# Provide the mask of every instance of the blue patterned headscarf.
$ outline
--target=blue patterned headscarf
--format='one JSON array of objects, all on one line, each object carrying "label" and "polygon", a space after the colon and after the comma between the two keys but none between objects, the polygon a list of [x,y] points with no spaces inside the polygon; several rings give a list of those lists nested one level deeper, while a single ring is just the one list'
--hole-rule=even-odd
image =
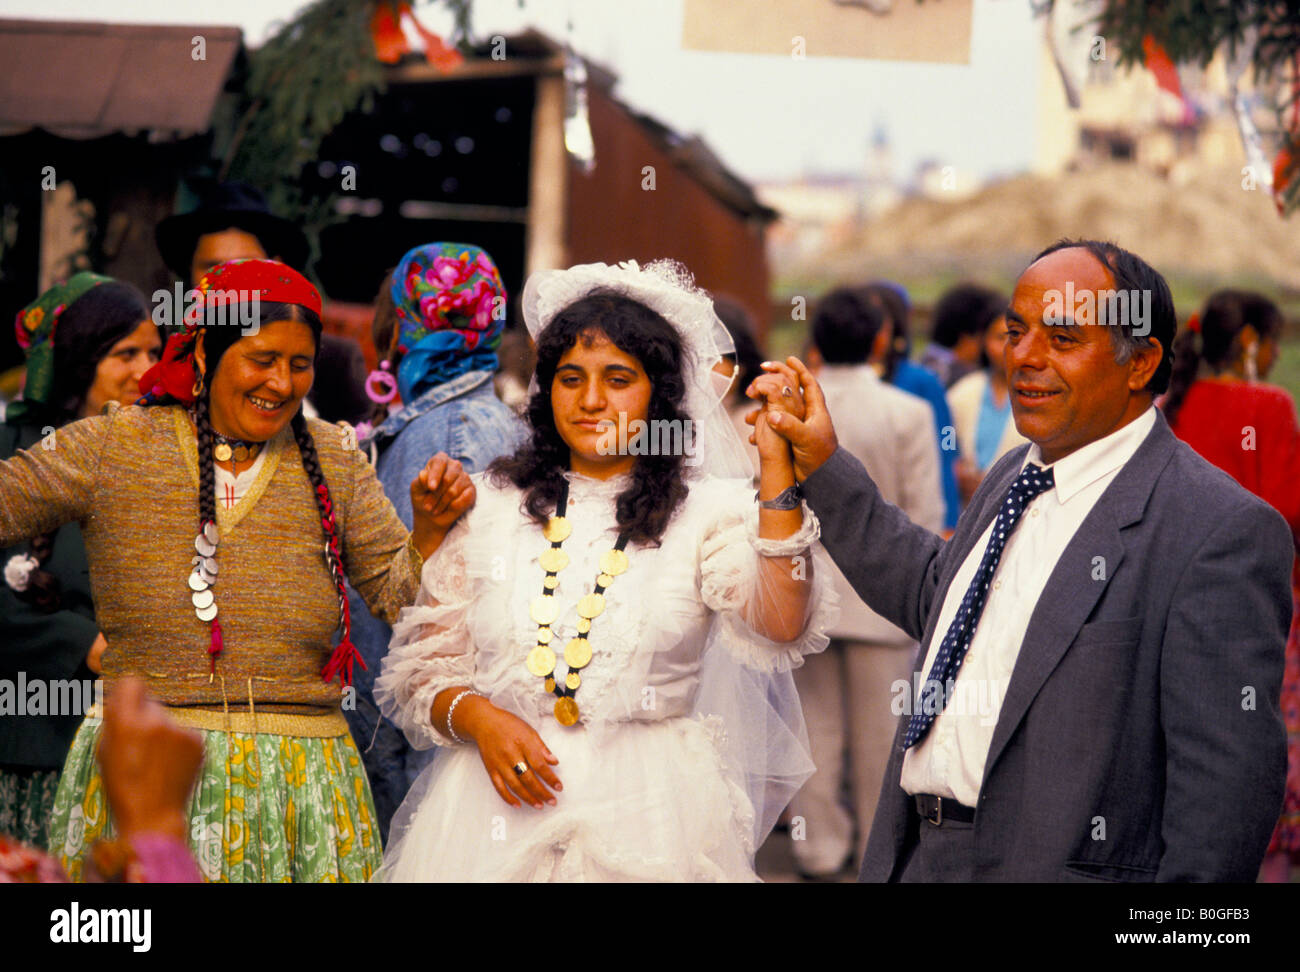
[{"label": "blue patterned headscarf", "polygon": [[506,292],[496,265],[483,249],[469,244],[438,242],[419,246],[407,252],[393,273],[391,295],[398,321],[395,343],[402,357],[397,367],[398,386],[403,402],[411,402],[430,389],[470,371],[498,369],[497,352],[505,322]]}]

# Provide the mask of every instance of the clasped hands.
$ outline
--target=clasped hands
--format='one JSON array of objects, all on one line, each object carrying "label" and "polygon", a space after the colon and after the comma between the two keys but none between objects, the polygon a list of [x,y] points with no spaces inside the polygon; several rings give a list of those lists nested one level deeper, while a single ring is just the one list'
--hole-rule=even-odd
[{"label": "clasped hands", "polygon": [[796,480],[802,482],[834,453],[838,445],[832,422],[820,387],[806,364],[791,355],[785,362],[766,361],[761,365],[765,373],[754,380],[745,391],[747,396],[761,403],[761,407],[748,414],[745,420],[756,429],[749,440],[756,445],[762,463],[792,463]]}]

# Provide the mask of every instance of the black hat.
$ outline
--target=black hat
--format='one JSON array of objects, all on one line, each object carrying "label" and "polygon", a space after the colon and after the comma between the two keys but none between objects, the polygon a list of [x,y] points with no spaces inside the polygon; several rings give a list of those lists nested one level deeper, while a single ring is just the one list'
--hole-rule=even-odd
[{"label": "black hat", "polygon": [[187,280],[199,236],[231,228],[241,229],[257,237],[269,257],[276,257],[295,269],[303,272],[309,252],[309,245],[305,234],[292,222],[272,214],[262,193],[254,187],[240,182],[216,183],[201,196],[197,207],[190,212],[168,216],[157,225],[155,235],[157,246],[167,266],[182,280]]}]

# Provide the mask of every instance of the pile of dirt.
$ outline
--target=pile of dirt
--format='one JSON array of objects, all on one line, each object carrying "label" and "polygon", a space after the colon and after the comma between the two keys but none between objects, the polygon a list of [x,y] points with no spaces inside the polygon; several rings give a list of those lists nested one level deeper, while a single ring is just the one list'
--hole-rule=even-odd
[{"label": "pile of dirt", "polygon": [[1242,171],[1231,169],[1168,179],[1135,165],[1109,164],[1052,178],[1024,175],[988,185],[973,196],[956,201],[912,197],[866,224],[851,242],[815,259],[821,272],[846,279],[860,278],[864,264],[877,273],[905,268],[914,273],[956,271],[966,274],[1018,275],[1028,258],[1061,236],[1109,239],[1141,256],[1166,275],[1184,273],[1229,278],[1269,279],[1284,289],[1300,290],[1300,216],[1286,221],[1278,216],[1267,189],[1245,190]]}]

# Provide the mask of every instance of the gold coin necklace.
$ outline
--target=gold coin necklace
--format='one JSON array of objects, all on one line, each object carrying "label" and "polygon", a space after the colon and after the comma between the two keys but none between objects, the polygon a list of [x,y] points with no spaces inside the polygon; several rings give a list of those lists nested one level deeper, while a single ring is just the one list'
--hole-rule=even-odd
[{"label": "gold coin necklace", "polygon": [[554,636],[551,625],[560,615],[554,594],[559,571],[569,564],[569,556],[561,550],[563,541],[571,534],[572,528],[566,517],[569,484],[566,479],[562,487],[555,514],[549,518],[543,532],[551,546],[537,558],[545,572],[542,593],[530,603],[530,617],[538,624],[537,643],[527,656],[526,667],[530,673],[545,680],[546,691],[558,696],[553,710],[557,721],[567,727],[578,723],[580,714],[574,695],[581,684],[580,671],[591,662],[592,652],[588,638],[593,619],[602,613],[605,605],[604,594],[615,578],[627,570],[629,560],[624,550],[630,535],[625,531],[619,534],[614,548],[602,554],[599,562],[600,570],[593,593],[585,595],[578,603],[577,635],[566,643],[563,654],[568,670],[562,682],[555,678],[556,653],[551,645]]},{"label": "gold coin necklace", "polygon": [[212,430],[214,442],[213,452],[214,458],[221,462],[233,461],[237,463],[242,463],[255,459],[265,443],[259,442],[247,441],[231,438]]}]

